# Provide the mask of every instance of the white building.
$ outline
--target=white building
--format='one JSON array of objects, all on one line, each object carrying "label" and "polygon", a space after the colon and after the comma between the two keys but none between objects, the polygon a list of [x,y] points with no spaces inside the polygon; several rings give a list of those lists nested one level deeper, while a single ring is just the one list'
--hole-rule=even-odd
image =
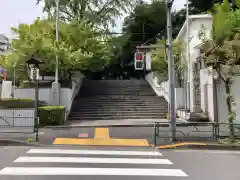
[{"label": "white building", "polygon": [[[188,67],[188,63],[186,63],[187,68],[190,73],[190,77],[189,81],[190,87],[190,93],[188,97],[187,92],[187,76],[188,78],[187,72],[187,70],[184,76],[185,81],[184,86],[184,96],[185,102],[183,102],[186,110],[189,112],[194,112],[199,113],[204,112],[203,107],[204,105],[203,98],[201,98],[201,93],[203,96],[203,90],[202,86],[200,82],[200,69],[204,68],[204,64],[200,57],[200,52],[198,48],[198,46],[202,44],[203,42],[202,36],[200,36],[201,29],[202,30],[204,30],[204,34],[206,39],[212,38],[211,37],[212,23],[212,19],[211,15],[206,14],[202,14],[200,15],[190,15],[189,18],[189,38],[187,38],[187,22],[185,22],[180,31],[177,37],[178,40],[181,40],[185,42],[185,44],[187,43],[187,39],[189,39],[189,62],[190,68]],[[187,50],[185,53],[187,58]],[[209,94],[211,97],[212,95]]]},{"label": "white building", "polygon": [[[210,67],[205,66],[204,63],[203,58],[201,58],[200,48],[204,45],[206,45],[201,37],[199,37],[199,32],[204,29],[206,41],[207,40],[211,39],[212,23],[212,17],[209,15],[193,15],[189,17],[189,23],[190,45],[189,49],[190,53],[190,96],[190,102],[187,106],[187,109],[183,108],[187,104],[186,97],[187,92],[186,87],[182,88],[175,88],[175,92],[176,96],[175,100],[176,112],[180,119],[191,120],[198,120],[203,118],[201,117],[207,117],[211,121],[217,121],[221,123],[228,123],[228,112],[226,100],[226,94],[225,85],[222,80],[218,77],[216,72]],[[232,86],[231,91],[236,105],[232,107],[236,114],[236,120],[234,123],[238,124],[240,130],[240,95],[239,91],[240,87],[240,66],[234,66],[234,74]],[[168,81],[158,84],[158,79],[153,73],[149,73],[146,77],[146,79],[156,92],[158,96],[163,96],[169,103],[169,86]],[[186,25],[186,21],[178,35],[177,39],[187,42]],[[226,124],[221,126],[221,132],[223,129],[227,130],[228,126]],[[228,135],[228,131],[223,132]],[[184,79],[187,81],[187,78]]]},{"label": "white building", "polygon": [[8,38],[9,37],[4,36],[6,35],[0,34],[0,55],[7,55],[5,54],[9,51],[10,47],[10,42]]}]

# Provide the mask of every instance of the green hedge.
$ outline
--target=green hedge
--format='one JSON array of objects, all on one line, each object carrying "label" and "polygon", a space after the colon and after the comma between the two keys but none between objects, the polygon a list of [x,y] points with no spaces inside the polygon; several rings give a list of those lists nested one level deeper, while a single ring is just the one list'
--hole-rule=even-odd
[{"label": "green hedge", "polygon": [[[11,98],[9,99],[1,99],[0,102],[0,108],[4,109],[11,108],[34,108],[35,106],[35,101],[31,99],[17,99]],[[43,106],[47,104],[46,103],[42,101],[39,101],[39,106]]]},{"label": "green hedge", "polygon": [[[65,121],[65,110],[64,106],[44,106],[47,104],[43,102],[39,102],[39,112],[40,122],[40,126],[53,125],[60,125],[64,123]],[[35,106],[35,101],[31,99],[11,99],[13,98],[9,99],[0,100],[0,109],[15,109],[34,108]]]},{"label": "green hedge", "polygon": [[39,108],[40,126],[53,125],[60,125],[64,123],[65,121],[65,110],[64,106],[44,106]]},{"label": "green hedge", "polygon": [[[29,81],[24,81],[20,83],[20,88],[35,88],[36,85],[35,82]],[[70,88],[72,87],[72,80],[59,80],[59,82],[61,85],[61,87]],[[54,81],[51,81],[47,82],[39,82],[38,84],[39,88],[50,88],[52,86],[52,82]]]}]

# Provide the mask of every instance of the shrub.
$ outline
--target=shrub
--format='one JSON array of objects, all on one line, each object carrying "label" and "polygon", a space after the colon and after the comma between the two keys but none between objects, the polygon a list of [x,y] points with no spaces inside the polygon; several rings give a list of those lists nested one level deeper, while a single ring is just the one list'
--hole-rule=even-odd
[{"label": "shrub", "polygon": [[31,99],[15,99],[12,98],[8,99],[4,99],[0,100],[0,108],[5,108],[3,109],[10,108],[33,108],[34,106],[34,101]]},{"label": "shrub", "polygon": [[[22,82],[21,82],[19,87],[22,88],[35,88],[36,85],[34,81],[24,81]],[[39,88],[49,88],[52,86],[52,82],[54,81],[41,81],[41,79],[38,83]],[[72,81],[70,80],[59,80],[59,82],[61,85],[61,87],[70,88],[72,87]]]},{"label": "shrub", "polygon": [[64,106],[44,106],[39,108],[39,112],[40,122],[39,122],[41,126],[52,125],[60,125],[64,123],[65,121],[65,110]]},{"label": "shrub", "polygon": [[[0,102],[0,107],[1,109],[5,109],[10,108],[8,109],[14,108],[12,109],[17,108],[34,108],[35,106],[35,101],[31,99],[20,99],[11,98],[7,99],[1,99]],[[39,106],[42,106],[46,104],[45,102],[39,101]]]}]

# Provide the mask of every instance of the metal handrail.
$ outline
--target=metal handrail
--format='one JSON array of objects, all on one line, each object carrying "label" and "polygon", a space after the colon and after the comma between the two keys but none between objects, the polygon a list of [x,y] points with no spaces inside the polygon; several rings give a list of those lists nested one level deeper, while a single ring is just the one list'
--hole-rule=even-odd
[{"label": "metal handrail", "polygon": [[[70,109],[66,111],[65,114],[65,120],[66,120],[71,110],[72,106],[73,101],[76,95],[77,91],[79,91],[79,90],[81,86],[78,85],[80,84],[77,84],[75,89],[74,90],[72,94],[72,96],[70,102],[72,102],[68,104],[68,106],[67,110],[68,108]],[[84,78],[84,75],[83,78],[81,81],[82,82]],[[69,108],[70,105],[71,107]]]}]

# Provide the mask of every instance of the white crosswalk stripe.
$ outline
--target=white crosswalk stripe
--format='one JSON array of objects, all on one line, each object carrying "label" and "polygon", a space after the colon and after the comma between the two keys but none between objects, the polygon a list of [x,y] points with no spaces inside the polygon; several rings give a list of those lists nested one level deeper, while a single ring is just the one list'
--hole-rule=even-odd
[{"label": "white crosswalk stripe", "polygon": [[43,154],[76,154],[93,155],[117,155],[134,156],[161,156],[163,155],[159,152],[143,151],[117,151],[99,150],[72,150],[54,149],[32,149],[27,153],[34,154],[38,154],[42,153]]},{"label": "white crosswalk stripe", "polygon": [[[0,172],[0,180],[2,175],[12,175],[17,176],[21,175],[36,176],[45,176],[52,175],[57,176],[61,175],[74,176],[94,176],[98,175],[109,176],[147,176],[151,177],[154,176],[159,177],[163,176],[178,177],[187,177],[188,175],[180,169],[173,169],[169,168],[174,164],[170,160],[161,158],[162,154],[156,151],[125,151],[93,150],[80,150],[52,149],[31,149],[26,154],[26,156],[19,157],[14,161],[12,166],[3,168]],[[86,165],[90,163],[97,167],[90,167]],[[159,166],[163,166],[168,166],[160,169]],[[122,168],[118,166],[124,166]],[[118,167],[113,167],[116,165]]]},{"label": "white crosswalk stripe", "polygon": [[127,164],[171,164],[173,163],[166,159],[140,159],[122,158],[90,158],[92,157],[83,158],[73,157],[75,158],[69,157],[20,157],[13,162],[21,162],[30,163],[35,162],[39,163],[43,162],[56,163],[107,163],[114,164],[118,163]]}]

